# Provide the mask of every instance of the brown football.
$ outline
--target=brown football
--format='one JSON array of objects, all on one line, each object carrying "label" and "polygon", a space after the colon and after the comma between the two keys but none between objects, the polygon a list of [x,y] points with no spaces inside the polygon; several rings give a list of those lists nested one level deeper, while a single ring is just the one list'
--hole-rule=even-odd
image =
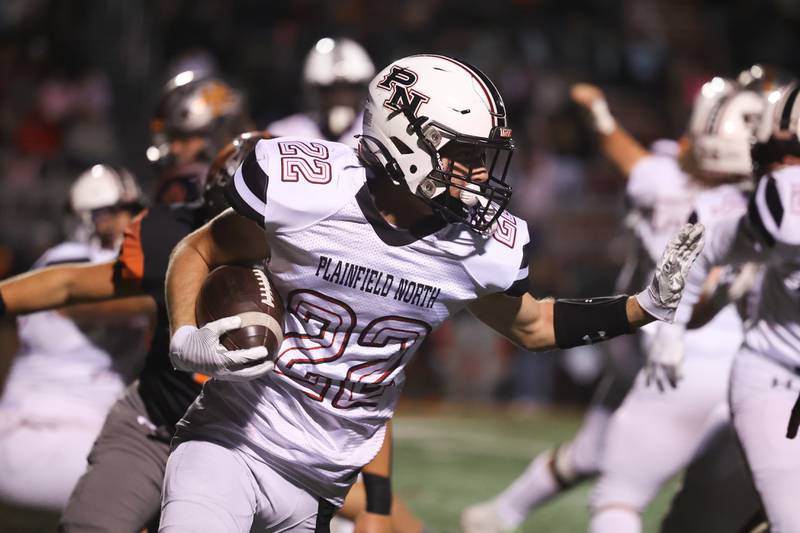
[{"label": "brown football", "polygon": [[270,357],[274,357],[283,339],[284,309],[281,299],[264,270],[256,266],[224,265],[213,270],[206,278],[201,288],[196,304],[196,320],[200,327],[209,322],[229,316],[237,315],[242,318],[242,327],[222,335],[221,342],[227,348],[232,350],[263,346],[267,347]]}]

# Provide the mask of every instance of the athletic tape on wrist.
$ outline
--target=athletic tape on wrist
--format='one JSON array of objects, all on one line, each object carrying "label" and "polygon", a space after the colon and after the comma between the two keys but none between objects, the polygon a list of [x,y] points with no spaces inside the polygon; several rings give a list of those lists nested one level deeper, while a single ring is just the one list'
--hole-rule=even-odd
[{"label": "athletic tape on wrist", "polygon": [[559,299],[554,303],[553,321],[556,343],[559,348],[570,348],[602,341],[624,334],[633,332],[627,317],[627,295],[586,299]]},{"label": "athletic tape on wrist", "polygon": [[366,495],[366,508],[367,512],[375,514],[387,515],[391,514],[392,491],[391,486],[391,479],[384,476],[362,472]]},{"label": "athletic tape on wrist", "polygon": [[598,98],[591,103],[590,111],[594,120],[594,124],[597,131],[605,135],[611,134],[616,129],[617,125],[615,120],[608,107],[607,102],[604,98]]}]

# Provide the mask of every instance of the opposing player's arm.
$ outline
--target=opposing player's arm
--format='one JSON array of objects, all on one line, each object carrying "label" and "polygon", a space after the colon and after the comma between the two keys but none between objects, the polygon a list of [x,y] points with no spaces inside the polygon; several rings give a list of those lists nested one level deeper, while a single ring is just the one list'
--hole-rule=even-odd
[{"label": "opposing player's arm", "polygon": [[580,83],[573,86],[571,90],[571,97],[575,103],[587,110],[592,119],[593,125],[598,135],[602,151],[605,157],[621,171],[624,176],[629,176],[637,163],[650,154],[648,150],[644,147],[623,128],[617,122],[610,113],[604,93],[596,86],[584,83]]},{"label": "opposing player's arm", "polygon": [[104,324],[114,324],[128,322],[131,317],[145,315],[155,316],[157,308],[156,303],[152,297],[142,295],[117,298],[100,302],[70,305],[59,310],[63,315],[79,323]]},{"label": "opposing player's arm", "polygon": [[73,304],[98,301],[112,298],[116,296],[133,294],[130,287],[123,288],[115,284],[115,261],[91,265],[83,264],[68,264],[44,268],[16,276],[0,282],[0,295],[4,303],[6,313],[12,315],[24,314]]},{"label": "opposing player's arm", "polygon": [[618,335],[628,333],[656,319],[644,311],[634,296],[625,296],[585,300],[560,300],[546,299],[538,300],[528,293],[518,298],[499,293],[480,298],[469,306],[469,310],[480,320],[519,346],[532,351],[542,351],[557,348],[566,348],[608,339]]},{"label": "opposing player's arm", "polygon": [[196,325],[195,316],[195,303],[202,283],[210,271],[222,264],[250,263],[262,260],[270,255],[263,229],[255,222],[229,209],[183,239],[175,248],[171,256],[166,279],[166,295],[172,332],[185,325]]}]

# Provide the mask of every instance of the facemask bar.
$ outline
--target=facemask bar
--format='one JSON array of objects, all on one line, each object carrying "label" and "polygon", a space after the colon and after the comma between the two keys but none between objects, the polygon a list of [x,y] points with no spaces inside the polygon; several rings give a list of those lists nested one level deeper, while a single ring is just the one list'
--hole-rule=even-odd
[{"label": "facemask bar", "polygon": [[[422,182],[415,193],[428,201],[450,221],[461,222],[480,232],[490,232],[500,215],[506,210],[512,194],[512,188],[506,183],[507,175],[514,147],[510,128],[495,127],[488,138],[464,135],[436,122],[429,122],[427,117],[415,117],[408,107],[402,110],[416,134],[419,142],[432,157],[433,170]],[[441,150],[451,154],[447,167],[443,167]],[[458,191],[457,198],[450,193],[454,190]]]}]

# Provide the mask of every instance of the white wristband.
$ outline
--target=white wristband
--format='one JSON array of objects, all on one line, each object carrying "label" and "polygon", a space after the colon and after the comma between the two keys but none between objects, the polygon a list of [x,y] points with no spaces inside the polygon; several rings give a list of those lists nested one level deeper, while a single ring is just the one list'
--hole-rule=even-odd
[{"label": "white wristband", "polygon": [[652,291],[652,285],[634,296],[643,310],[658,320],[664,322],[671,323],[674,321],[676,309],[675,307],[668,307],[658,303],[656,298]]},{"label": "white wristband", "polygon": [[604,135],[609,135],[616,129],[617,125],[616,121],[610,111],[607,102],[604,98],[597,98],[592,103],[590,107],[590,112],[594,120],[594,125],[597,131]]}]

